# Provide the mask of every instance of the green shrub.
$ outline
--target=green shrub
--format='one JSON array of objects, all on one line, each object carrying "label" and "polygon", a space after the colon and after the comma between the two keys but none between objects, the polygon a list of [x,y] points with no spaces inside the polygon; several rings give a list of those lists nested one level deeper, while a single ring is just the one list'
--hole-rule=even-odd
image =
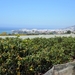
[{"label": "green shrub", "polygon": [[63,38],[59,37],[51,38],[45,39],[47,38],[42,38],[26,39],[21,39],[17,37],[18,38],[8,38],[4,39],[0,38],[0,75],[32,75],[40,73],[44,73],[50,69],[53,65],[64,63],[71,61],[74,59],[75,59],[75,38],[69,37],[61,37]]}]

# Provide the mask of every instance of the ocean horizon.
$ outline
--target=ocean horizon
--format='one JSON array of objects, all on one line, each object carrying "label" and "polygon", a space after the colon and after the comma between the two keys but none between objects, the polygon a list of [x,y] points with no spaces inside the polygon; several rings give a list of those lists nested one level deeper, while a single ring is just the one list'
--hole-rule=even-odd
[{"label": "ocean horizon", "polygon": [[6,34],[11,34],[12,32],[12,30],[17,30],[17,28],[2,28],[4,27],[0,28],[0,34],[4,32],[8,33]]},{"label": "ocean horizon", "polygon": [[[13,27],[15,28],[9,27],[10,28],[4,27],[0,27],[0,34],[4,32],[6,32],[8,34],[12,34],[12,30],[16,30],[23,29],[30,29],[28,30],[35,29],[50,29],[48,28],[17,28]],[[49,30],[53,30],[55,29],[51,29]]]}]

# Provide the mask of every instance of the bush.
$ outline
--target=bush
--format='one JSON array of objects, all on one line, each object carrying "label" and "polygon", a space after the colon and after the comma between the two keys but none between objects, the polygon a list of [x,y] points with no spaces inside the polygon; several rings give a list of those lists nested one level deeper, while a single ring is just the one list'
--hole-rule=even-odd
[{"label": "bush", "polygon": [[62,37],[48,38],[50,39],[42,38],[26,39],[21,39],[17,37],[18,38],[8,38],[4,39],[0,38],[0,75],[32,75],[40,73],[42,73],[42,74],[49,70],[53,65],[58,64],[65,63],[73,60],[75,56],[75,38],[69,37],[64,37],[60,38]]}]

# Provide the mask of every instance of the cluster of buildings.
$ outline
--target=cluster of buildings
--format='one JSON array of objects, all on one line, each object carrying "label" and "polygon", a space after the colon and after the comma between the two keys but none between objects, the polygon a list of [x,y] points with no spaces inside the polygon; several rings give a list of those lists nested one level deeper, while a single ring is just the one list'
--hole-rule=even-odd
[{"label": "cluster of buildings", "polygon": [[12,34],[64,34],[68,32],[66,31],[71,31],[73,34],[75,30],[73,28],[71,29],[66,28],[68,29],[57,29],[53,30],[47,29],[22,29],[16,30],[12,30]]}]

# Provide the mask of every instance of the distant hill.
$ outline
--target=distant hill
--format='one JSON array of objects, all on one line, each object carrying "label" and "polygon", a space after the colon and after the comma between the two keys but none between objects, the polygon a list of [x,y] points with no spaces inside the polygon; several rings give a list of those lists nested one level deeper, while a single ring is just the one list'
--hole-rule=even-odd
[{"label": "distant hill", "polygon": [[75,31],[75,25],[72,26],[64,28],[64,30],[66,30]]}]

